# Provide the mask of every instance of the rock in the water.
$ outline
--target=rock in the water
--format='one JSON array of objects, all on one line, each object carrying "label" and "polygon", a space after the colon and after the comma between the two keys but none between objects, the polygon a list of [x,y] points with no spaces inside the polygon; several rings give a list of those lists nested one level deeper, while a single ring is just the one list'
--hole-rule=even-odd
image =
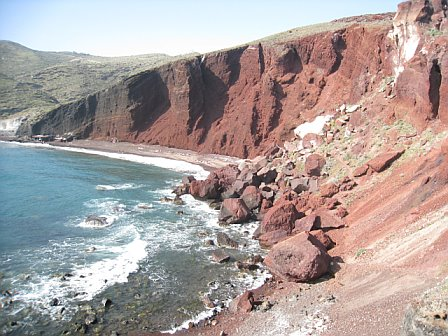
[{"label": "rock in the water", "polygon": [[218,184],[215,180],[206,180],[195,180],[191,182],[190,187],[190,194],[195,197],[197,198],[204,199],[219,199]]},{"label": "rock in the water", "polygon": [[217,242],[218,246],[221,246],[234,248],[238,248],[239,246],[238,242],[229,237],[226,233],[222,232],[219,232],[217,235]]},{"label": "rock in the water", "polygon": [[108,298],[103,298],[101,302],[104,307],[107,308],[111,306],[112,305],[112,301]]},{"label": "rock in the water", "polygon": [[279,243],[274,245],[264,261],[270,272],[277,277],[286,281],[305,282],[318,278],[327,272],[332,258],[327,253],[325,247],[313,236],[305,231],[299,234]]},{"label": "rock in the water", "polygon": [[241,198],[247,206],[248,208],[252,210],[260,207],[262,200],[262,198],[260,190],[255,186],[247,186],[242,194]]},{"label": "rock in the water", "polygon": [[60,304],[59,299],[55,298],[54,298],[50,301],[49,305],[50,303],[50,306],[58,306]]},{"label": "rock in the water", "polygon": [[229,255],[222,250],[220,249],[212,252],[212,257],[214,261],[218,263],[222,263],[226,262],[230,260],[230,255]]},{"label": "rock in the water", "polygon": [[292,230],[294,226],[295,221],[303,216],[303,214],[298,212],[295,206],[292,202],[282,202],[284,201],[276,203],[272,208],[271,207],[265,215],[261,224],[260,234],[264,234],[273,231],[281,229],[285,231],[289,234]]},{"label": "rock in the water", "polygon": [[384,170],[389,167],[392,163],[402,155],[404,151],[394,151],[385,153],[379,155],[367,162],[367,165],[371,168],[376,172],[380,172]]},{"label": "rock in the water", "polygon": [[317,154],[311,154],[306,158],[305,165],[305,173],[311,176],[320,176],[322,168],[325,166],[326,161],[321,155]]},{"label": "rock in the water", "polygon": [[245,222],[250,219],[251,215],[250,211],[242,199],[236,198],[232,198],[228,199],[225,199],[222,204],[221,207],[219,218],[220,221],[223,221],[229,224],[234,224],[241,223]]},{"label": "rock in the water", "polygon": [[107,218],[105,217],[93,215],[89,215],[85,220],[85,225],[96,227],[101,227],[108,226]]}]

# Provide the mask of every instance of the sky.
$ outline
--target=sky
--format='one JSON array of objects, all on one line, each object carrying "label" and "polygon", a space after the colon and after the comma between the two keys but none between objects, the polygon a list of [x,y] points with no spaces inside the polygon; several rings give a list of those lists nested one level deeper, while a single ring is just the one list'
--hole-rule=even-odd
[{"label": "sky", "polygon": [[400,0],[306,0],[136,0],[0,0],[0,39],[14,41],[35,50],[54,51],[72,51],[101,56],[120,56],[153,53],[165,53],[173,56],[193,52],[203,53],[234,46],[301,26],[324,22],[343,17],[372,13],[395,12]]}]

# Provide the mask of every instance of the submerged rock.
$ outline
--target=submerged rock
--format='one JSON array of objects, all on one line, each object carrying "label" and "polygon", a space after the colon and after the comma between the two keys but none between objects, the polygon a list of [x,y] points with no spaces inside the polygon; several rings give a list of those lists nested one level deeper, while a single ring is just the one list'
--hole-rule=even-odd
[{"label": "submerged rock", "polygon": [[212,257],[214,261],[218,263],[222,263],[226,262],[230,260],[230,255],[229,255],[222,250],[220,249],[212,252]]},{"label": "submerged rock", "polygon": [[222,232],[219,232],[217,235],[217,242],[218,246],[225,246],[233,248],[238,248],[239,246],[238,242],[229,237],[226,233]]}]

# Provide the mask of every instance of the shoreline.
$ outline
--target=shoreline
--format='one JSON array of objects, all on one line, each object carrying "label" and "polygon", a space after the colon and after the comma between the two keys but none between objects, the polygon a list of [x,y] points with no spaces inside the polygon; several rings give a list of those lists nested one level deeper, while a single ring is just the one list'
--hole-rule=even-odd
[{"label": "shoreline", "polygon": [[[0,142],[45,149],[55,149],[80,153],[104,156],[116,159],[128,160],[133,162],[158,166],[157,163],[137,161],[123,155],[133,155],[146,158],[160,158],[180,162],[185,162],[201,168],[208,175],[212,170],[223,167],[230,164],[237,164],[243,160],[239,158],[212,154],[200,154],[193,151],[165,147],[154,145],[143,145],[124,142],[114,143],[106,141],[88,140],[75,140],[77,141],[67,143],[59,142],[47,142],[45,143],[33,142],[2,141]],[[202,321],[202,327],[205,327],[207,321],[212,318],[216,318],[221,315],[229,308],[228,305],[234,298],[229,297],[226,304],[221,308],[218,306],[213,309],[208,309],[204,307],[203,311],[189,319],[185,320],[179,325],[171,328],[158,330],[155,333],[176,335],[191,331],[191,324],[199,325]],[[269,277],[261,277],[263,282],[256,281],[247,287],[241,288],[242,292],[249,290],[259,290],[265,284]],[[180,173],[187,174],[193,170],[185,169],[189,172],[184,171]],[[162,163],[161,167],[171,170],[176,170],[173,168],[166,168]],[[196,326],[195,329],[200,331],[201,327]],[[108,153],[117,155],[107,156]],[[200,176],[201,179],[207,176]],[[93,299],[88,301],[93,303]]]},{"label": "shoreline", "polygon": [[223,167],[229,164],[237,164],[243,159],[215,154],[201,154],[191,150],[179,149],[155,145],[137,144],[126,142],[121,142],[113,143],[109,141],[97,140],[76,140],[72,142],[49,142],[48,144],[53,147],[64,148],[74,148],[94,150],[111,153],[122,154],[129,154],[147,157],[162,158],[186,162],[200,166],[208,172],[210,172],[215,169]]}]

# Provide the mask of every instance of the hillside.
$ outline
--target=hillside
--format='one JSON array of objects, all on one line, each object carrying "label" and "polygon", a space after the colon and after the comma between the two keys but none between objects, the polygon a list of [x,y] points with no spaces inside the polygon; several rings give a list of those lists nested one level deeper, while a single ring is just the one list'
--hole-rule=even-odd
[{"label": "hillside", "polygon": [[0,117],[4,118],[18,113],[22,116],[30,116],[39,115],[64,104],[81,99],[90,94],[104,89],[130,76],[163,64],[177,58],[162,54],[153,54],[124,57],[101,57],[70,52],[48,52],[32,50],[17,43],[6,41],[0,41]]},{"label": "hillside", "polygon": [[[400,3],[396,14],[368,15],[294,29],[237,47],[173,60],[123,79],[104,90],[92,92],[86,97],[59,106],[33,120],[22,120],[16,125],[18,137],[26,141],[31,134],[57,134],[72,133],[82,140],[54,145],[82,147],[120,152],[143,153],[158,145],[198,152],[231,155],[245,160],[213,171],[204,181],[187,177],[174,191],[178,196],[187,193],[220,209],[220,224],[246,229],[245,225],[256,218],[258,227],[253,236],[266,251],[266,258],[254,257],[244,246],[211,241],[210,256],[217,251],[228,253],[230,258],[235,249],[248,255],[246,259],[236,259],[235,265],[242,273],[254,275],[259,267],[268,269],[273,277],[260,288],[243,293],[222,313],[198,323],[191,322],[179,335],[377,335],[446,335],[448,331],[448,7],[446,0],[414,0]],[[73,335],[81,325],[90,333],[159,335],[143,315],[134,317],[132,325],[113,320],[110,313],[97,305],[97,314],[105,319],[93,328],[85,323],[85,316],[81,314],[75,320]],[[223,303],[214,301],[211,293],[206,307],[221,307]]]}]

